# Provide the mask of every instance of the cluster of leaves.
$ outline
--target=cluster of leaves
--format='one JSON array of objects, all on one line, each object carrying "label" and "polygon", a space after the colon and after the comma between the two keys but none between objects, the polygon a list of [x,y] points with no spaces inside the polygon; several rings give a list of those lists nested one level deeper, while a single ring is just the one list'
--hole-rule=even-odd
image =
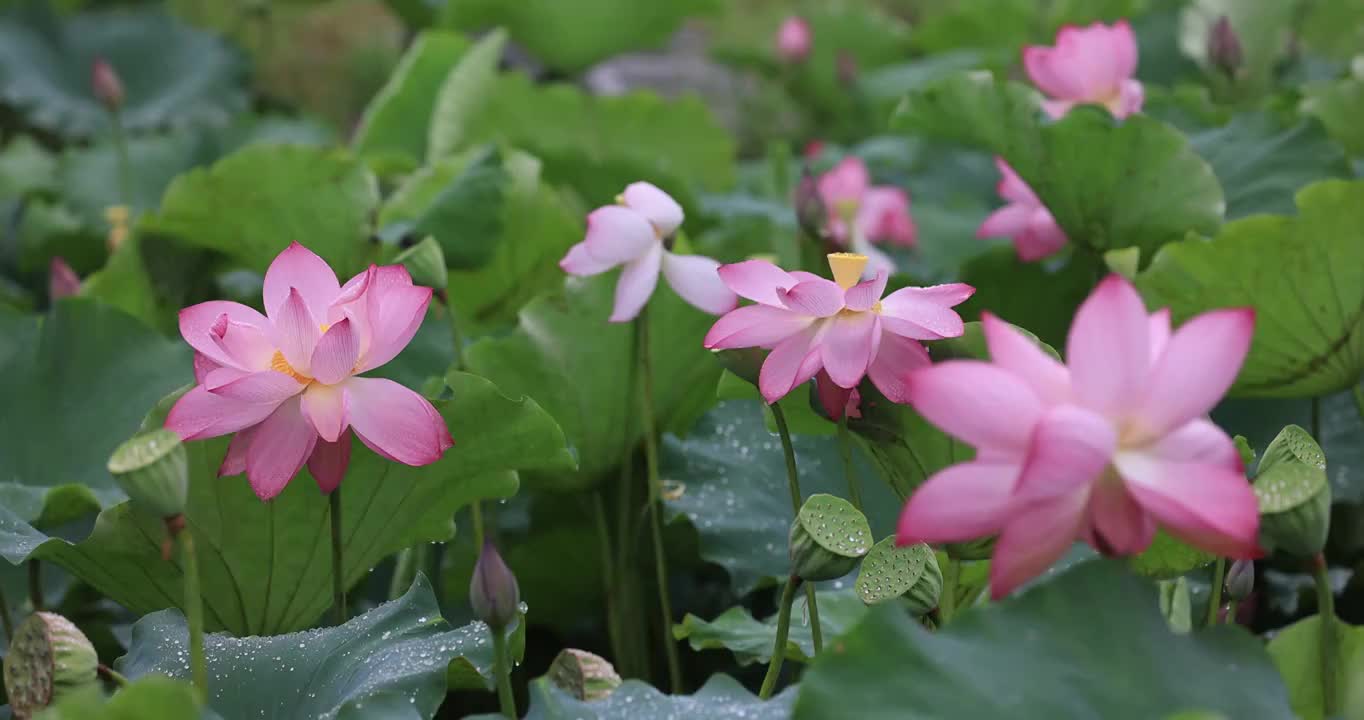
[{"label": "cluster of leaves", "polygon": [[[1170,306],[1176,323],[1210,308],[1247,304],[1258,313],[1255,340],[1234,390],[1213,419],[1266,455],[1253,474],[1269,514],[1323,491],[1334,501],[1326,559],[1342,619],[1364,621],[1364,524],[1364,208],[1361,43],[1363,14],[1353,3],[1228,0],[765,2],[591,0],[362,2],[124,5],[58,1],[13,3],[0,10],[0,400],[0,604],[15,617],[47,605],[73,618],[130,686],[63,698],[44,717],[454,717],[491,709],[492,647],[464,600],[476,551],[462,513],[479,502],[529,605],[518,627],[517,695],[529,717],[902,717],[908,707],[924,717],[1323,717],[1326,708],[1364,708],[1353,685],[1322,696],[1323,665],[1364,672],[1364,633],[1348,624],[1327,648],[1303,559],[1281,552],[1261,561],[1242,627],[1202,628],[1215,560],[1166,536],[1125,564],[1077,552],[1019,596],[991,605],[980,599],[990,547],[951,547],[931,558],[953,566],[952,600],[977,605],[931,632],[902,607],[846,577],[817,587],[824,653],[800,619],[780,653],[798,669],[789,688],[764,701],[753,693],[778,634],[771,601],[791,569],[786,465],[770,412],[700,344],[711,320],[661,286],[648,309],[673,627],[659,628],[648,537],[634,330],[607,323],[615,278],[565,279],[557,261],[584,234],[583,214],[640,178],[662,186],[685,206],[687,243],[725,262],[768,253],[815,270],[820,249],[798,238],[790,196],[801,174],[792,149],[821,139],[815,171],[850,153],[865,160],[877,180],[910,191],[920,245],[897,253],[902,283],[969,282],[979,290],[962,315],[993,311],[1061,354],[1072,312],[1104,271],[1131,275],[1150,307]],[[139,428],[160,425],[177,389],[192,381],[190,351],[175,335],[178,309],[214,297],[259,305],[262,270],[290,241],[302,241],[346,276],[430,236],[445,257],[442,293],[409,348],[380,372],[430,396],[457,442],[436,465],[397,466],[357,444],[343,499],[344,580],[363,613],[340,627],[319,627],[330,598],[327,506],[306,475],[263,504],[240,478],[216,478],[227,438],[190,443],[189,525],[200,542],[211,685],[202,707],[189,688],[181,567],[162,558],[162,522],[135,512],[104,467],[111,450]],[[1146,112],[1119,122],[1097,107],[1046,120],[1034,89],[1011,79],[1022,45],[1050,41],[1059,26],[1129,17],[1139,37]],[[904,406],[879,401],[850,423],[871,535],[888,538],[903,500],[930,474],[973,454]],[[1060,258],[1023,265],[1008,246],[972,237],[997,200],[992,156],[1002,156],[1039,195],[1073,243]],[[668,80],[703,93],[670,99],[647,89],[602,96],[567,82],[664,44],[684,22],[709,40],[709,58],[678,54],[731,81],[724,90],[685,75]],[[805,493],[845,493],[835,428],[796,391],[782,403]],[[550,665],[565,643],[606,655],[627,681],[590,697]],[[796,11],[808,19],[816,44],[802,64],[782,64],[771,45],[777,22]],[[1208,27],[1225,15],[1239,34],[1244,64],[1228,77],[1206,55]],[[87,84],[94,59],[110,61],[127,91],[116,120]],[[1291,424],[1305,427],[1326,457],[1324,470],[1270,442]],[[684,646],[686,692],[656,690],[663,644]],[[418,579],[389,588],[396,552],[436,547]],[[60,257],[84,279],[77,297],[49,297],[48,267]],[[934,357],[985,357],[978,324],[960,338],[933,344]],[[878,544],[862,572],[911,561]],[[308,62],[307,48],[334,44],[343,60]]]}]

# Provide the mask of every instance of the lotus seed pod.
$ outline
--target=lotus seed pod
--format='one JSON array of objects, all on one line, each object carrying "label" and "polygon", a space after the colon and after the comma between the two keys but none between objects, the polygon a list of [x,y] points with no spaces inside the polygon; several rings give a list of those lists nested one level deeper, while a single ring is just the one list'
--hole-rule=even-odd
[{"label": "lotus seed pod", "polygon": [[548,673],[550,681],[556,686],[579,700],[594,701],[606,698],[622,683],[622,679],[611,664],[603,658],[590,652],[570,648],[561,651],[552,663]]},{"label": "lotus seed pod", "polygon": [[491,541],[486,541],[475,566],[470,587],[470,602],[475,614],[496,631],[500,631],[516,619],[520,600],[518,583],[513,573],[503,560]]},{"label": "lotus seed pod", "polygon": [[1236,560],[1230,567],[1225,578],[1225,587],[1229,598],[1238,602],[1246,599],[1252,591],[1254,586],[1255,573],[1254,562],[1250,560]]},{"label": "lotus seed pod", "polygon": [[181,515],[186,507],[188,491],[188,466],[187,455],[180,438],[175,432],[164,428],[159,428],[141,433],[126,441],[115,450],[108,463],[108,469],[135,506],[164,518]]},{"label": "lotus seed pod", "polygon": [[433,237],[427,236],[418,242],[402,251],[394,259],[394,264],[400,264],[408,271],[414,284],[444,291],[448,284],[448,273],[444,256],[440,245]]},{"label": "lotus seed pod", "polygon": [[865,517],[846,500],[828,494],[814,494],[806,500],[792,525],[789,538],[789,549],[794,574],[804,581],[821,581],[839,578],[851,572],[872,547],[871,532]]},{"label": "lotus seed pod", "polygon": [[1312,557],[1324,548],[1329,530],[1331,496],[1324,455],[1315,440],[1298,425],[1286,426],[1263,453],[1253,486],[1260,508],[1260,543],[1267,550],[1279,550],[1301,558]]},{"label": "lotus seed pod", "polygon": [[907,605],[916,615],[922,615],[937,607],[943,584],[943,578],[935,553],[927,544],[919,543],[897,548],[893,535],[877,542],[862,560],[855,588],[862,601],[869,605],[885,602],[903,597]]},{"label": "lotus seed pod", "polygon": [[88,639],[74,624],[60,615],[40,611],[27,618],[16,630],[4,662],[4,682],[14,716],[22,720],[64,696],[98,684],[97,672],[98,660],[97,653]]},{"label": "lotus seed pod", "polygon": [[922,573],[908,592],[904,596],[908,607],[913,614],[921,616],[928,613],[938,606],[943,589],[943,575],[935,554],[930,552]]}]

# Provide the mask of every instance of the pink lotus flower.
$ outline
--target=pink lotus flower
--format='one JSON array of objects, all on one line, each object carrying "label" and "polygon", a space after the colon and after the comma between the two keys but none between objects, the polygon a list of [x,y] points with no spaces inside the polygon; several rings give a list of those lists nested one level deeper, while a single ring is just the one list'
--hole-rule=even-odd
[{"label": "pink lotus flower", "polygon": [[682,207],[665,192],[648,182],[637,182],[628,186],[619,199],[619,204],[598,208],[588,215],[586,239],[572,247],[559,264],[564,271],[577,276],[591,276],[624,265],[616,290],[611,322],[626,322],[636,317],[655,291],[660,268],[670,285],[684,300],[703,311],[717,315],[730,311],[737,305],[737,296],[723,285],[716,273],[719,263],[709,258],[695,255],[676,255],[666,249],[665,240],[677,230],[684,218]]},{"label": "pink lotus flower", "polygon": [[1058,32],[1055,47],[1029,46],[1022,51],[1025,70],[1034,84],[1053,99],[1043,101],[1043,109],[1054,118],[1062,117],[1076,104],[1103,104],[1115,117],[1122,118],[1140,110],[1144,99],[1143,86],[1134,78],[1138,59],[1138,49],[1134,34],[1126,21],[1120,21],[1110,27],[1097,22],[1085,28],[1065,27]]},{"label": "pink lotus flower", "polygon": [[809,55],[812,44],[812,33],[808,22],[799,16],[790,16],[779,27],[776,37],[776,45],[778,54],[785,62],[796,63],[804,61]]},{"label": "pink lotus flower", "polygon": [[909,196],[904,190],[893,186],[870,186],[870,177],[864,162],[856,156],[848,156],[817,179],[818,193],[826,208],[830,233],[839,244],[871,259],[866,271],[871,277],[883,271],[889,274],[895,271],[894,261],[870,243],[883,241],[906,247],[913,247],[916,242],[916,231],[909,209]]},{"label": "pink lotus flower", "polygon": [[905,402],[909,372],[929,364],[928,352],[918,341],[961,336],[963,320],[950,308],[970,298],[975,288],[962,284],[903,288],[882,299],[888,276],[883,270],[873,280],[858,281],[869,259],[861,255],[838,253],[828,255],[833,281],[803,271],[787,272],[766,261],[752,260],[720,267],[719,275],[734,292],[757,303],[737,309],[720,318],[707,334],[703,345],[711,350],[756,347],[771,349],[759,373],[759,389],[767,402],[773,403],[818,374],[820,396],[830,415],[837,419],[845,412],[850,396],[865,376],[870,378],[883,395],[895,402]]},{"label": "pink lotus flower", "polygon": [[1025,262],[1036,261],[1056,253],[1066,245],[1067,238],[1050,213],[1029,187],[1002,158],[996,157],[994,162],[1003,177],[997,187],[999,195],[1010,202],[994,212],[982,223],[977,232],[977,238],[1007,237],[1012,239],[1019,258]]},{"label": "pink lotus flower", "polygon": [[1015,328],[988,314],[982,319],[992,362],[946,361],[912,374],[905,395],[919,413],[949,434],[977,447],[977,459],[936,472],[912,495],[899,520],[898,544],[959,542],[1000,533],[991,568],[992,593],[997,599],[1048,568],[1077,538],[1110,555],[1129,555],[1147,548],[1158,525],[1192,545],[1225,557],[1257,557],[1258,507],[1233,441],[1205,416],[1233,383],[1249,348],[1255,317],[1250,309],[1217,310],[1194,317],[1172,334],[1168,309],[1148,315],[1134,287],[1115,274],[1102,281],[1078,311],[1068,337],[1067,365],[1055,361]]},{"label": "pink lotus flower", "polygon": [[195,350],[196,385],[173,406],[165,425],[187,441],[236,433],[220,468],[220,477],[245,472],[255,493],[264,501],[276,497],[306,462],[323,493],[330,493],[339,485],[349,463],[351,430],[381,457],[413,466],[435,463],[453,443],[442,417],[425,398],[391,380],[356,376],[387,363],[406,346],[422,323],[433,290],[415,286],[402,266],[371,267],[341,286],[325,261],[296,242],[275,258],[265,275],[263,293],[267,315],[232,301],[211,301],[185,308],[178,317],[182,336]]}]

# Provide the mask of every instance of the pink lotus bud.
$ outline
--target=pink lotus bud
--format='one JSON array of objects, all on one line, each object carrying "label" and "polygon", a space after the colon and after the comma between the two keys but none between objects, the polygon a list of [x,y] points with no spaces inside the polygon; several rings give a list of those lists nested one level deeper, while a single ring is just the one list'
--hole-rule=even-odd
[{"label": "pink lotus bud", "polygon": [[54,300],[75,295],[79,293],[82,281],[72,268],[60,257],[53,257],[50,264],[49,281],[49,299]]},{"label": "pink lotus bud", "polygon": [[1210,28],[1207,39],[1207,58],[1212,67],[1220,71],[1229,77],[1234,77],[1242,65],[1244,60],[1243,50],[1238,36],[1228,17],[1224,14]]},{"label": "pink lotus bud", "polygon": [[111,64],[103,58],[96,58],[92,66],[91,82],[93,91],[97,99],[110,111],[117,111],[124,102],[124,90],[118,74]]},{"label": "pink lotus bud", "polygon": [[829,237],[828,212],[820,192],[816,179],[806,166],[803,172],[802,177],[795,191],[794,202],[798,225],[807,236],[817,239],[823,239]]},{"label": "pink lotus bud", "polygon": [[836,75],[840,84],[846,87],[851,87],[857,82],[859,74],[859,69],[856,57],[851,52],[841,49],[837,52],[836,59]]},{"label": "pink lotus bud", "polygon": [[505,563],[491,541],[486,541],[476,563],[470,585],[470,602],[476,616],[498,632],[508,626],[517,616],[520,599],[518,585],[514,574]]},{"label": "pink lotus bud", "polygon": [[809,55],[812,42],[812,34],[808,22],[799,16],[790,16],[782,23],[777,33],[776,40],[778,54],[785,62],[796,63],[803,62]]},{"label": "pink lotus bud", "polygon": [[1255,571],[1253,560],[1239,559],[1232,563],[1225,579],[1225,587],[1229,598],[1238,602],[1246,599],[1251,593],[1254,587]]}]

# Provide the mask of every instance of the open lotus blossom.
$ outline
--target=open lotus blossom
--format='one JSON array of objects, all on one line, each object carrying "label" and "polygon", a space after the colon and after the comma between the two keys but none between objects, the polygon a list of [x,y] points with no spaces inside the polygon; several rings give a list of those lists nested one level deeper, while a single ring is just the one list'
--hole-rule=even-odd
[{"label": "open lotus blossom", "polygon": [[1054,118],[1062,117],[1076,104],[1103,104],[1115,117],[1122,118],[1140,110],[1144,100],[1143,85],[1134,77],[1138,60],[1138,50],[1135,36],[1126,21],[1120,21],[1111,26],[1095,23],[1085,28],[1065,27],[1058,32],[1055,47],[1029,46],[1023,50],[1023,61],[1027,74],[1034,84],[1051,98],[1043,102],[1043,109]]},{"label": "open lotus blossom", "polygon": [[989,215],[977,231],[978,238],[1003,237],[1011,238],[1020,259],[1027,262],[1039,260],[1055,253],[1065,246],[1067,239],[1050,212],[1040,201],[1031,189],[1002,158],[996,157],[995,163],[1002,177],[997,187],[998,195],[1010,202]]},{"label": "open lotus blossom", "polygon": [[187,441],[235,433],[218,473],[223,477],[245,472],[254,491],[264,501],[276,496],[306,463],[322,491],[329,494],[340,484],[349,461],[351,431],[381,457],[410,465],[433,464],[453,443],[442,417],[424,397],[391,380],[356,376],[387,363],[408,344],[423,320],[433,290],[415,286],[402,266],[371,267],[341,286],[328,263],[296,242],[275,258],[264,277],[264,314],[232,301],[208,301],[180,311],[180,333],[195,350],[195,386],[173,406],[165,425]]},{"label": "open lotus blossom", "polygon": [[827,212],[829,231],[835,241],[856,253],[869,256],[867,275],[873,276],[880,272],[893,273],[896,267],[890,257],[873,246],[872,242],[886,242],[911,248],[916,242],[916,231],[909,209],[909,195],[900,188],[892,186],[871,186],[869,174],[864,162],[856,156],[848,156],[817,179],[817,190]]},{"label": "open lotus blossom", "polygon": [[883,270],[874,279],[858,282],[869,259],[861,255],[837,252],[828,256],[833,281],[803,271],[787,272],[766,261],[752,260],[720,267],[719,275],[734,292],[757,303],[741,307],[720,318],[707,334],[703,345],[712,350],[753,347],[771,349],[759,372],[759,389],[768,403],[775,402],[796,387],[818,376],[820,397],[830,415],[837,419],[846,411],[851,395],[865,376],[870,378],[883,395],[895,402],[905,402],[909,373],[930,364],[927,351],[918,341],[957,337],[963,333],[963,321],[951,308],[970,298],[975,288],[962,284],[902,288],[883,298],[888,276]]},{"label": "open lotus blossom", "polygon": [[779,57],[786,62],[796,63],[804,61],[809,55],[812,44],[812,33],[809,23],[804,19],[798,16],[791,16],[784,20],[778,30],[776,37],[776,46]]},{"label": "open lotus blossom", "polygon": [[977,448],[976,460],[948,467],[932,476],[912,495],[899,520],[898,544],[959,542],[1000,533],[991,566],[991,591],[997,599],[1048,568],[1079,538],[1108,555],[1129,555],[1147,548],[1158,526],[1196,547],[1231,558],[1257,557],[1258,506],[1233,440],[1205,416],[1233,383],[1250,345],[1255,317],[1250,309],[1217,310],[1198,315],[1172,333],[1168,309],[1149,314],[1131,283],[1115,274],[1103,280],[1078,311],[1068,336],[1066,365],[1055,361],[1022,333],[993,316],[984,316],[984,332],[992,362],[958,360],[943,362],[910,375],[906,394],[913,407],[937,427]]},{"label": "open lotus blossom", "polygon": [[647,182],[637,182],[628,186],[615,204],[598,208],[588,215],[586,239],[572,247],[560,263],[561,269],[573,275],[588,276],[605,272],[619,265],[625,266],[617,283],[611,322],[627,322],[637,317],[655,290],[660,269],[671,287],[687,302],[708,313],[719,315],[734,309],[738,299],[720,280],[717,274],[718,262],[703,256],[674,254],[667,249],[665,242],[684,221],[682,206],[662,190]]}]

